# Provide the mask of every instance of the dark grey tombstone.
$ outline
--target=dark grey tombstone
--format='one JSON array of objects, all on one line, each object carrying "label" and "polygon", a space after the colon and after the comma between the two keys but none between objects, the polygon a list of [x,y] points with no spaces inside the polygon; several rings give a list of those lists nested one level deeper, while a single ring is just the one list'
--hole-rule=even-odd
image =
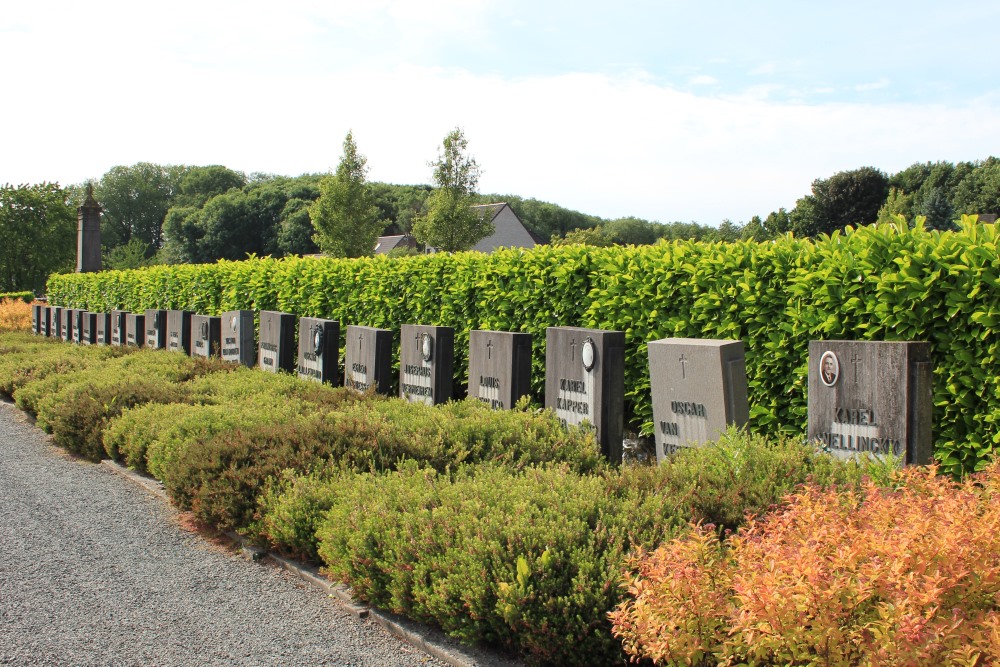
[{"label": "dark grey tombstone", "polygon": [[453,375],[454,331],[452,327],[422,325],[402,325],[401,330],[400,355],[400,397],[412,402],[420,402],[430,405],[444,403],[452,398],[454,379]]},{"label": "dark grey tombstone", "polygon": [[222,346],[221,357],[226,361],[243,364],[248,367],[254,367],[257,362],[257,354],[254,335],[254,316],[253,311],[245,310],[226,311],[221,315],[222,321]]},{"label": "dark grey tombstone", "polygon": [[173,352],[183,352],[187,354],[191,354],[191,329],[192,313],[189,311],[177,310],[168,310],[166,317],[166,350]]},{"label": "dark grey tombstone", "polygon": [[63,341],[68,342],[72,340],[74,309],[63,308],[60,315],[60,325],[59,336]]},{"label": "dark grey tombstone", "polygon": [[52,307],[46,306],[42,308],[41,315],[42,321],[41,319],[40,331],[41,335],[48,337],[52,335],[52,328],[54,325],[54,308]]},{"label": "dark grey tombstone", "polygon": [[272,311],[261,311],[260,318],[258,364],[261,369],[271,372],[285,371],[294,373],[295,369],[294,357],[295,317],[293,314]]},{"label": "dark grey tombstone", "polygon": [[890,454],[902,457],[903,463],[920,465],[930,463],[933,454],[932,427],[932,367],[929,342],[810,341],[808,369],[808,437],[839,458],[851,458],[864,451],[878,455]]},{"label": "dark grey tombstone", "polygon": [[78,344],[82,343],[83,335],[83,328],[88,312],[82,309],[77,309],[72,312],[72,325],[73,329],[71,335],[72,341]]},{"label": "dark grey tombstone", "polygon": [[81,311],[81,319],[80,334],[78,342],[84,345],[94,345],[98,343],[97,336],[98,314],[85,311]]},{"label": "dark grey tombstone", "polygon": [[345,386],[363,393],[373,388],[376,393],[390,395],[392,387],[391,369],[392,359],[392,330],[361,326],[347,326],[345,338]]},{"label": "dark grey tombstone", "polygon": [[41,333],[42,315],[42,306],[39,304],[34,304],[31,306],[32,320],[32,333],[37,335]]},{"label": "dark grey tombstone", "polygon": [[191,318],[191,330],[190,334],[191,346],[191,356],[206,357],[219,356],[221,348],[221,317],[194,314]]},{"label": "dark grey tombstone", "polygon": [[144,342],[145,324],[145,318],[144,314],[132,313],[126,313],[126,336],[125,343],[130,346],[143,347]]},{"label": "dark grey tombstone", "polygon": [[297,373],[300,378],[333,385],[339,385],[339,321],[304,317],[299,319],[298,340],[298,354]]},{"label": "dark grey tombstone", "polygon": [[127,311],[113,310],[111,313],[111,345],[116,346],[124,346],[126,342],[126,321]]},{"label": "dark grey tombstone", "polygon": [[729,425],[744,426],[749,419],[744,345],[742,341],[671,338],[649,342],[648,351],[657,461],[661,460],[683,447],[698,446],[717,439]]},{"label": "dark grey tombstone", "polygon": [[166,348],[167,340],[167,310],[151,309],[146,309],[145,314],[145,347],[151,349],[162,349]]},{"label": "dark grey tombstone", "polygon": [[487,404],[496,409],[510,409],[523,396],[530,394],[532,345],[532,336],[528,333],[473,330],[470,334],[468,396]]},{"label": "dark grey tombstone", "polygon": [[612,462],[618,464],[622,462],[624,417],[624,332],[568,327],[549,327],[546,332],[546,381],[545,404],[567,425],[577,425],[586,422],[593,427],[602,452]]},{"label": "dark grey tombstone", "polygon": [[55,338],[61,338],[62,334],[62,314],[64,309],[61,307],[52,307],[51,314],[49,336]]},{"label": "dark grey tombstone", "polygon": [[95,320],[94,328],[95,332],[95,343],[99,345],[111,345],[112,323],[112,318],[110,313],[93,313]]}]

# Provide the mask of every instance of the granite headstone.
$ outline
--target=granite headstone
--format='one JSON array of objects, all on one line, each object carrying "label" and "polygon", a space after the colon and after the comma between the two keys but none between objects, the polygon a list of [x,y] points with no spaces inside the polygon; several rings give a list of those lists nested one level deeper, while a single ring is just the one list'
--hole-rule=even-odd
[{"label": "granite headstone", "polygon": [[292,314],[273,311],[261,311],[260,316],[258,364],[261,369],[271,372],[285,371],[294,373],[295,369],[294,357],[295,353],[294,345],[296,317]]},{"label": "granite headstone", "polygon": [[112,332],[112,318],[110,313],[93,313],[95,320],[94,328],[95,330],[95,343],[99,345],[110,345]]},{"label": "granite headstone", "polygon": [[151,309],[147,309],[144,314],[145,316],[145,347],[151,349],[162,349],[166,348],[167,340],[167,310]]},{"label": "granite headstone", "polygon": [[98,343],[97,334],[98,314],[87,311],[81,311],[81,318],[80,336],[78,342],[84,345],[94,345]]},{"label": "granite headstone", "polygon": [[222,348],[221,355],[224,360],[250,367],[256,366],[257,360],[257,354],[254,333],[254,312],[249,310],[226,311],[221,315],[222,321]]},{"label": "granite headstone", "polygon": [[116,346],[124,346],[126,341],[126,321],[127,311],[117,310],[111,311],[111,345]]},{"label": "granite headstone", "polygon": [[190,335],[191,345],[191,356],[206,357],[219,356],[221,347],[221,318],[216,316],[210,316],[198,314],[193,314],[191,318],[191,331]]},{"label": "granite headstone", "polygon": [[297,373],[300,378],[333,385],[339,385],[339,322],[327,319],[303,317],[299,319]]},{"label": "granite headstone", "polygon": [[530,394],[531,386],[532,335],[528,333],[484,330],[474,330],[470,332],[469,351],[469,372],[468,395],[496,409],[510,409],[523,396]]},{"label": "granite headstone", "polygon": [[453,375],[454,331],[452,327],[404,324],[401,328],[400,359],[400,397],[411,402],[420,402],[429,405],[444,403],[452,398],[454,380]]},{"label": "granite headstone", "polygon": [[362,393],[371,389],[380,394],[390,394],[392,389],[391,367],[392,359],[392,330],[353,325],[346,327],[345,346],[345,386]]},{"label": "granite headstone", "polygon": [[144,314],[134,313],[126,313],[126,335],[125,340],[126,344],[130,346],[143,347],[145,340],[145,318]]},{"label": "granite headstone", "polygon": [[566,425],[577,425],[586,422],[593,428],[603,454],[613,463],[621,464],[623,451],[624,407],[624,332],[568,327],[549,327],[546,332],[546,380],[545,403]]},{"label": "granite headstone", "polygon": [[192,314],[190,311],[178,310],[168,310],[166,317],[166,349],[171,352],[183,352],[187,354],[191,354],[191,328]]},{"label": "granite headstone", "polygon": [[648,351],[657,461],[661,461],[681,447],[697,446],[716,439],[729,425],[744,426],[749,418],[744,345],[742,341],[680,338],[671,338],[648,342]]},{"label": "granite headstone", "polygon": [[810,341],[808,368],[808,437],[836,456],[849,459],[863,452],[901,457],[904,464],[928,464],[932,458],[932,367],[929,342]]}]

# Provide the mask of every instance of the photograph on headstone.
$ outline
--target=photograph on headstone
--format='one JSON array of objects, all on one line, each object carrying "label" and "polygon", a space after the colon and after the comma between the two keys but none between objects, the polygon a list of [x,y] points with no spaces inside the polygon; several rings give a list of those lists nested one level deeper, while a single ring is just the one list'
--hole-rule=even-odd
[{"label": "photograph on headstone", "polygon": [[111,322],[112,326],[111,333],[111,345],[117,346],[121,346],[125,345],[126,319],[127,311],[117,310],[111,311]]},{"label": "photograph on headstone", "polygon": [[448,402],[452,397],[454,380],[453,375],[454,331],[452,327],[404,324],[401,328],[400,355],[400,397],[411,402],[417,402],[433,405]]},{"label": "photograph on headstone", "polygon": [[144,314],[145,318],[145,347],[151,349],[162,349],[166,348],[167,340],[167,310],[151,309],[147,309]]},{"label": "photograph on headstone", "polygon": [[257,363],[257,354],[255,338],[254,317],[253,311],[247,310],[226,311],[221,315],[222,321],[222,359],[229,362],[238,363],[248,367],[254,367]]},{"label": "photograph on headstone", "polygon": [[98,341],[97,336],[98,314],[86,311],[82,311],[81,332],[79,342],[84,345],[95,345]]},{"label": "photograph on headstone", "polygon": [[144,314],[134,313],[126,313],[126,331],[125,340],[126,344],[130,346],[143,347],[145,340],[145,318]]},{"label": "photograph on headstone", "polygon": [[183,352],[187,354],[191,354],[191,322],[193,313],[189,311],[179,310],[167,310],[166,315],[166,350],[173,352]]},{"label": "photograph on headstone", "polygon": [[570,327],[549,327],[546,331],[546,380],[545,403],[565,425],[579,425],[586,422],[593,428],[602,452],[612,463],[620,464],[622,460],[624,423],[624,332]]},{"label": "photograph on headstone", "polygon": [[191,318],[191,329],[190,338],[192,342],[191,351],[191,356],[204,357],[219,356],[221,347],[221,317],[193,314]]},{"label": "photograph on headstone", "polygon": [[284,371],[289,372],[295,372],[295,351],[294,346],[296,318],[293,314],[271,311],[261,311],[260,315],[258,357],[258,366],[265,371],[272,372]]},{"label": "photograph on headstone", "polygon": [[468,396],[497,409],[511,409],[521,397],[530,394],[531,384],[532,335],[528,333],[481,330],[472,330],[469,334],[469,369]]},{"label": "photograph on headstone", "polygon": [[325,319],[304,317],[299,319],[297,375],[301,378],[326,384],[339,385],[339,321]]},{"label": "photograph on headstone", "polygon": [[861,453],[899,457],[904,465],[930,463],[932,456],[932,378],[931,345],[925,342],[830,341],[810,341],[808,367],[808,439],[839,458],[852,458]]},{"label": "photograph on headstone", "polygon": [[744,346],[743,341],[679,338],[669,338],[648,342],[648,353],[657,461],[661,461],[680,448],[698,446],[717,439],[730,425],[745,426],[749,417]]},{"label": "photograph on headstone", "polygon": [[393,339],[391,330],[352,325],[346,327],[345,338],[345,386],[361,393],[373,389],[376,393],[388,395],[392,393],[392,351]]}]

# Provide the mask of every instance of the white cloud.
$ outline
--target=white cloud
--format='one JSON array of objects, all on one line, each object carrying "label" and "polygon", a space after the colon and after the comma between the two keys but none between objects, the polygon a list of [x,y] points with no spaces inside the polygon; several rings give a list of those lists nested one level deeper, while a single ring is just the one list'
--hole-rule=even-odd
[{"label": "white cloud", "polygon": [[719,83],[718,79],[709,75],[698,75],[690,78],[688,82],[692,85],[701,86],[706,86],[715,85]]},{"label": "white cloud", "polygon": [[864,92],[877,90],[885,88],[891,83],[888,79],[883,77],[876,81],[867,83],[858,84],[854,86],[854,90],[858,92]]}]

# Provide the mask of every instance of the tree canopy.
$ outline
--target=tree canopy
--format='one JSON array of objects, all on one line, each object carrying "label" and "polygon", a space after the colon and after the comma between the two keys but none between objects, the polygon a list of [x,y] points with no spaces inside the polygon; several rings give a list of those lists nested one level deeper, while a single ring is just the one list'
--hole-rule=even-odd
[{"label": "tree canopy", "polygon": [[73,270],[76,247],[76,213],[67,202],[68,192],[55,183],[42,183],[34,185],[3,185],[0,189],[0,286],[0,292],[29,291],[43,293],[49,273]]}]

